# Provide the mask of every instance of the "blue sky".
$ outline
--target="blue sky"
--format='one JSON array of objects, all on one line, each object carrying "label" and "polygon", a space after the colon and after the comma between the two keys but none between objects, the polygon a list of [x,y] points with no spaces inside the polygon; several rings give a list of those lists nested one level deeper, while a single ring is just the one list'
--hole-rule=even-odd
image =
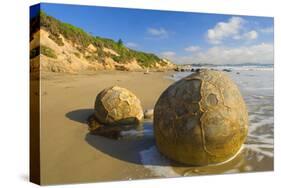
[{"label": "blue sky", "polygon": [[158,55],[169,59],[177,63],[216,63],[220,64],[229,63],[243,63],[247,62],[258,63],[273,63],[273,18],[264,17],[240,16],[213,14],[206,14],[182,12],[133,9],[113,8],[89,6],[50,4],[43,3],[41,7],[46,13],[62,21],[75,25],[96,36],[111,38],[115,40],[122,39],[125,45],[133,49],[154,53]]}]

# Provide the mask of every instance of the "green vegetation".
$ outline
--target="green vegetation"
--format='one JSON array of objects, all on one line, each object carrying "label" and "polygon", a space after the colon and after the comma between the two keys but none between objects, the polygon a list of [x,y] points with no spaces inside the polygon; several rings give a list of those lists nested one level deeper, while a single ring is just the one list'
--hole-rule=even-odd
[{"label": "green vegetation", "polygon": [[63,39],[58,36],[54,35],[49,35],[48,37],[58,44],[60,46],[64,46],[64,44],[62,40]]},{"label": "green vegetation", "polygon": [[48,57],[56,59],[57,57],[54,50],[44,45],[41,45],[40,48],[40,54],[42,54]]},{"label": "green vegetation", "polygon": [[31,59],[41,54],[42,54],[48,57],[56,59],[57,57],[57,55],[56,55],[54,50],[44,45],[41,45],[35,48],[30,51],[30,59]]},{"label": "green vegetation", "polygon": [[[40,27],[49,32],[50,34],[49,38],[56,42],[58,45],[62,46],[64,45],[60,35],[78,45],[76,49],[84,55],[89,44],[93,44],[97,49],[97,56],[92,55],[85,57],[89,60],[96,60],[101,63],[104,61],[104,57],[110,56],[114,61],[125,64],[135,59],[136,59],[140,66],[145,67],[153,67],[157,63],[162,64],[160,65],[165,65],[166,63],[158,57],[156,55],[148,53],[136,51],[128,48],[124,46],[122,39],[119,39],[117,42],[111,39],[103,38],[96,36],[96,37],[89,34],[80,28],[79,28],[67,23],[64,23],[52,17],[41,11],[39,15],[41,19],[35,18],[34,21],[40,20]],[[113,50],[120,55],[118,56],[104,52],[103,48],[108,48]],[[46,53],[56,55],[49,50],[48,49]],[[35,25],[35,23],[32,24]]]},{"label": "green vegetation", "polygon": [[120,46],[123,46],[123,42],[122,39],[119,39],[117,43],[119,47]]}]

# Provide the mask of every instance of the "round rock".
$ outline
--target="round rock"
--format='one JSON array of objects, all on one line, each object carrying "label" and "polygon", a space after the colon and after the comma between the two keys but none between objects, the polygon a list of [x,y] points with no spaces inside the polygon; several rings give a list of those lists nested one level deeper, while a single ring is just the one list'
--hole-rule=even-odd
[{"label": "round rock", "polygon": [[240,149],[246,138],[248,130],[248,115],[247,108],[238,88],[232,80],[224,72],[209,70],[201,70],[176,82],[169,87],[162,93],[155,106],[154,113],[154,132],[156,140],[156,144],[159,151],[170,159],[189,165],[206,165],[223,162],[234,156]]},{"label": "round rock", "polygon": [[142,121],[143,117],[143,111],[140,100],[130,91],[124,88],[118,86],[114,86],[109,88],[105,89],[98,94],[95,101],[94,114],[95,119],[100,123],[106,125],[119,125],[138,124]]}]

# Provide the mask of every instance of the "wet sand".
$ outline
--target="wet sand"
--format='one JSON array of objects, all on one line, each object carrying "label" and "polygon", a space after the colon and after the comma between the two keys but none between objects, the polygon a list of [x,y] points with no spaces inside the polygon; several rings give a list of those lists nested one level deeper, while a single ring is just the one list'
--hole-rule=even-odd
[{"label": "wet sand", "polygon": [[[151,109],[160,95],[173,81],[167,78],[174,73],[154,72],[149,74],[145,74],[141,72],[123,72],[115,71],[111,72],[88,73],[76,75],[72,75],[60,73],[42,73],[41,92],[42,99],[41,132],[41,172],[43,184],[57,184],[122,180],[141,179],[163,177],[171,177],[214,174],[273,170],[273,159],[259,154],[251,149],[245,147],[239,155],[229,162],[221,165],[204,167],[189,167],[170,161],[158,153],[154,143],[151,121],[146,121],[142,130],[125,132],[123,139],[115,140],[89,134],[86,122],[87,117],[92,113],[94,100],[98,92],[107,87],[114,85],[125,87],[134,92],[140,99],[144,109]],[[135,136],[141,133],[140,136]]]},{"label": "wet sand", "polygon": [[110,72],[88,73],[77,75],[72,75],[60,73],[42,73],[41,92],[41,108],[42,112],[41,117],[41,172],[43,184],[56,184],[86,182],[106,181],[113,180],[127,180],[132,178],[136,179],[141,178],[154,177],[148,169],[144,168],[140,160],[139,152],[153,145],[153,139],[128,141],[129,140],[116,141],[101,137],[88,134],[88,129],[86,120],[92,111],[94,100],[98,92],[105,88],[113,85],[117,85],[127,88],[136,94],[140,99],[144,109],[148,109],[153,108],[156,101],[161,93],[172,81],[166,78],[170,73],[157,72],[146,74],[139,72]]}]

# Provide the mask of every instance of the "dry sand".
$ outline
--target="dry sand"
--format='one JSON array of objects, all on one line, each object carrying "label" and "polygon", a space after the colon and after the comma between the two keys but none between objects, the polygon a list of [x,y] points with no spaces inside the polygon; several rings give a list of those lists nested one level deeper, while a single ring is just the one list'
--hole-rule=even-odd
[{"label": "dry sand", "polygon": [[141,150],[151,147],[153,140],[116,141],[101,137],[88,134],[88,129],[85,121],[92,112],[94,100],[98,92],[107,87],[114,85],[124,86],[136,94],[140,99],[144,109],[148,109],[153,108],[157,99],[164,90],[172,81],[166,78],[170,73],[158,72],[147,74],[140,72],[122,72],[115,71],[111,72],[103,72],[74,75],[59,73],[41,73],[41,94],[42,98],[41,103],[41,180],[42,184],[56,184],[86,182],[106,181],[113,180],[127,180],[131,178],[136,179],[141,178],[154,177],[149,170],[143,167],[138,154]]}]

